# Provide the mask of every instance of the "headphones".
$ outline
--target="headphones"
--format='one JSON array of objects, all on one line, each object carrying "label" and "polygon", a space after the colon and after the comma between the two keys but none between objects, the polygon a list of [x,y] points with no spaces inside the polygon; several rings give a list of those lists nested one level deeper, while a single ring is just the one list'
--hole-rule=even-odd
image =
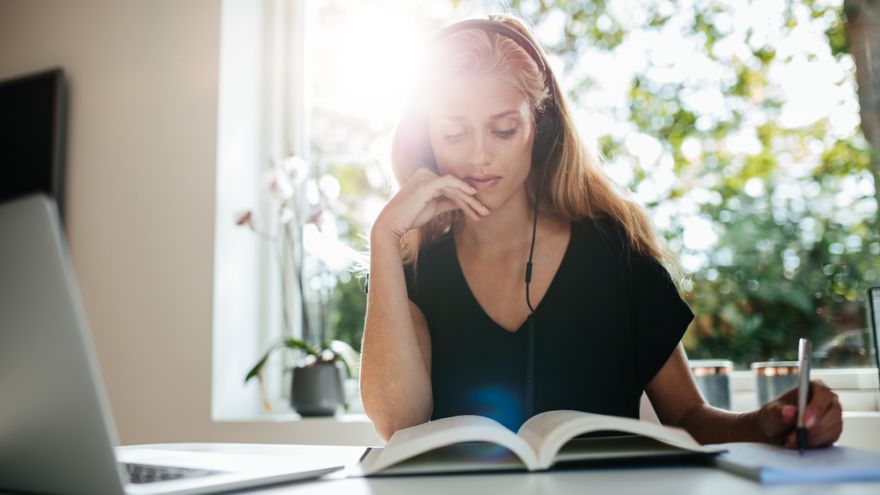
[{"label": "headphones", "polygon": [[538,213],[538,194],[546,176],[549,160],[559,141],[559,132],[562,126],[554,89],[554,81],[550,70],[539,50],[527,36],[499,21],[483,19],[472,19],[457,22],[441,29],[432,39],[440,39],[460,31],[470,29],[480,29],[486,32],[500,35],[512,40],[525,50],[543,73],[545,86],[549,93],[549,102],[536,112],[535,119],[536,132],[532,150],[532,167],[542,169],[541,179],[535,193],[533,224],[530,251],[525,271],[526,301],[531,312],[526,321],[527,344],[525,406],[526,417],[531,417],[534,411],[535,326],[534,316],[535,310],[530,299],[530,286],[532,271],[532,262],[535,244]]}]

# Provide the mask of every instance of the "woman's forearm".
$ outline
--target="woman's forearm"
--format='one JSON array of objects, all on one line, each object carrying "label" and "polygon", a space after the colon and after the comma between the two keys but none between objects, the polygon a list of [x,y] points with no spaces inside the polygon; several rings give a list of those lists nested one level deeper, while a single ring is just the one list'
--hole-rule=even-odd
[{"label": "woman's forearm", "polygon": [[378,433],[386,439],[398,429],[427,421],[430,416],[432,401],[430,378],[426,361],[420,349],[409,305],[404,276],[399,242],[393,236],[385,237],[371,235],[369,290],[361,358],[360,387],[365,410],[375,425]]},{"label": "woman's forearm", "polygon": [[767,438],[762,434],[756,422],[757,411],[738,413],[715,408],[708,405],[704,404],[695,407],[683,417],[681,424],[677,425],[687,430],[699,443],[704,444],[735,442],[768,442]]}]

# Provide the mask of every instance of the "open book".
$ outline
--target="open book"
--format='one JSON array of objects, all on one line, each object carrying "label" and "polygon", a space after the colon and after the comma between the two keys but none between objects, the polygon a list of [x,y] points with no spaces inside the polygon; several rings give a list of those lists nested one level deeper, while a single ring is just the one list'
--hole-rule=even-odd
[{"label": "open book", "polygon": [[[707,456],[719,453],[724,449],[701,446],[684,430],[629,418],[601,415],[569,410],[555,410],[536,415],[526,421],[515,434],[494,420],[480,416],[468,415],[445,418],[396,431],[384,448],[370,448],[360,462],[360,471],[362,475],[433,473],[439,472],[526,469],[531,471],[548,469],[558,462],[579,461],[606,461],[614,459],[666,457],[671,456]],[[575,438],[585,434],[613,432],[618,434],[581,438]]]}]

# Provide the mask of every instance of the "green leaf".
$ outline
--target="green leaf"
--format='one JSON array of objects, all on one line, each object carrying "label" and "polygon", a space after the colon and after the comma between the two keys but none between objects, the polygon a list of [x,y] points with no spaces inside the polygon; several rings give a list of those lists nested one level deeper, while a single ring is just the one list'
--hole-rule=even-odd
[{"label": "green leaf", "polygon": [[262,357],[256,364],[247,374],[245,378],[244,383],[246,383],[250,380],[256,376],[258,376],[268,359],[270,355],[275,349],[277,346],[277,344],[270,347]]},{"label": "green leaf", "polygon": [[311,348],[304,340],[295,338],[285,338],[283,341],[283,345],[288,348],[303,351],[310,355],[313,355],[320,358],[321,350],[317,348]]},{"label": "green leaf", "polygon": [[349,377],[354,377],[354,371],[358,357],[358,353],[346,342],[338,340],[332,340],[328,348],[334,355],[338,359],[342,361],[346,368]]}]

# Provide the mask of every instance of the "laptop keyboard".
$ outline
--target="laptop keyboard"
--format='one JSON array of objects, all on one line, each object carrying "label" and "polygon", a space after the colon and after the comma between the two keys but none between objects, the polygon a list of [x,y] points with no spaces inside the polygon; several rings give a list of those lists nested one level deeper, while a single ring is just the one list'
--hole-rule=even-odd
[{"label": "laptop keyboard", "polygon": [[189,468],[162,466],[128,463],[123,463],[127,471],[131,483],[139,484],[207,476],[221,473],[221,471],[208,470],[204,469]]}]

